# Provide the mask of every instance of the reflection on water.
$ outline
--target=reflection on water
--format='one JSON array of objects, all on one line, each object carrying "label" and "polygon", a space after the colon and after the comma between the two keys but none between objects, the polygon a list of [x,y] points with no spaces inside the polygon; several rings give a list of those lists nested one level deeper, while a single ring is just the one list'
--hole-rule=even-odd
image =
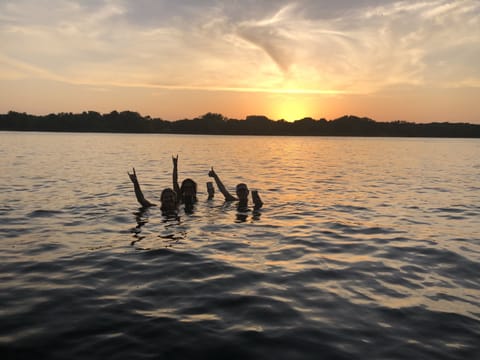
[{"label": "reflection on water", "polygon": [[[1,175],[0,190],[0,305],[0,355],[4,358],[107,358],[196,358],[315,359],[384,358],[401,359],[474,359],[479,352],[480,320],[480,239],[480,189],[478,182],[480,144],[479,140],[318,138],[18,133],[0,133]],[[162,189],[171,186],[171,154],[180,154],[179,179],[190,177],[199,183],[199,201],[190,215],[181,210],[176,219],[162,217],[159,207],[139,210],[126,171],[134,165],[141,174],[142,188],[147,198],[157,202]],[[214,166],[231,192],[240,181],[259,191],[265,204],[260,211],[237,212],[236,203],[224,203],[220,195],[207,201],[206,184],[210,167]]]},{"label": "reflection on water", "polygon": [[261,211],[259,210],[254,210],[250,213],[249,211],[237,211],[236,216],[236,222],[239,223],[246,222],[250,220],[251,220],[251,222],[260,220],[261,215]]}]

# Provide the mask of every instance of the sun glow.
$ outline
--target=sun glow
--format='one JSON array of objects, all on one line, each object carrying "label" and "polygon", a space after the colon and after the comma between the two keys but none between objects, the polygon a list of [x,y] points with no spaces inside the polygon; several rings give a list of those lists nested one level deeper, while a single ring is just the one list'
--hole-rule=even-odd
[{"label": "sun glow", "polygon": [[290,122],[307,117],[314,117],[317,112],[316,107],[319,105],[315,105],[311,97],[303,95],[304,96],[289,94],[280,94],[278,95],[272,95],[270,106],[270,117],[275,120],[283,119]]}]

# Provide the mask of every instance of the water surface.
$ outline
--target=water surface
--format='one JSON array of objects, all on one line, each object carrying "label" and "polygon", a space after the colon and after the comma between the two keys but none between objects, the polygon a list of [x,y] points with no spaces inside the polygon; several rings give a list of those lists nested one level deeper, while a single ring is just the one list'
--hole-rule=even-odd
[{"label": "water surface", "polygon": [[[474,359],[480,352],[480,141],[472,139],[413,139],[228,136],[11,133],[0,133],[0,352],[2,358],[99,359],[165,358],[300,359]],[[192,216],[182,213],[178,221],[164,220],[158,208],[140,211],[126,172],[135,166],[146,198],[157,202],[162,189],[171,186],[171,155],[179,153],[179,178],[191,177],[199,183],[199,201]],[[218,191],[213,201],[206,201],[205,183],[212,165],[232,192],[237,182],[246,182],[251,189],[258,189],[266,206],[258,213],[236,213],[235,204],[224,204]]]}]

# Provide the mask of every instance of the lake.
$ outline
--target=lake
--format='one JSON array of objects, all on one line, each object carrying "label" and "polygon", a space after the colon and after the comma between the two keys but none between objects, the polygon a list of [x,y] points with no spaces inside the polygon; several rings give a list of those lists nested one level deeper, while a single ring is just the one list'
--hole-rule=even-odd
[{"label": "lake", "polygon": [[[128,134],[32,133],[0,132],[0,355],[2,359],[269,359],[474,359],[480,352],[480,139],[362,138],[162,135]],[[140,210],[127,174],[135,166],[146,199],[158,203],[161,190],[172,185],[172,154],[179,154],[179,180],[189,177],[198,182],[199,200],[192,215],[181,212],[178,220],[164,219],[158,207]],[[240,181],[259,191],[265,206],[258,212],[237,213],[235,203],[225,203],[217,188],[214,200],[207,200],[205,183],[211,180],[207,174],[212,165],[231,193]]]}]

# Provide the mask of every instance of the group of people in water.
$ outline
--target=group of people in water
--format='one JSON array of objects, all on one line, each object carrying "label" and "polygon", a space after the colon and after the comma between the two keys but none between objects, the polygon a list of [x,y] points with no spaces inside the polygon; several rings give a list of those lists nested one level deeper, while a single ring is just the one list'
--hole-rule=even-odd
[{"label": "group of people in water", "polygon": [[[164,216],[175,216],[178,212],[179,205],[183,204],[186,213],[192,213],[194,204],[197,202],[197,183],[193,180],[189,178],[182,181],[180,186],[178,182],[178,156],[172,156],[173,166],[173,188],[166,188],[161,192],[160,199],[160,208]],[[237,211],[247,211],[250,191],[245,183],[239,183],[236,187],[236,197],[230,194],[212,167],[208,173],[208,176],[213,178],[219,190],[222,194],[227,202],[234,201],[238,201]],[[144,209],[156,205],[145,198],[141,189],[136,173],[135,168],[133,168],[133,173],[128,172],[129,177],[133,184],[135,193],[137,200]],[[257,191],[251,191],[255,211],[259,209],[264,205]],[[212,182],[207,182],[207,187],[208,199],[213,199],[215,191]]]}]

